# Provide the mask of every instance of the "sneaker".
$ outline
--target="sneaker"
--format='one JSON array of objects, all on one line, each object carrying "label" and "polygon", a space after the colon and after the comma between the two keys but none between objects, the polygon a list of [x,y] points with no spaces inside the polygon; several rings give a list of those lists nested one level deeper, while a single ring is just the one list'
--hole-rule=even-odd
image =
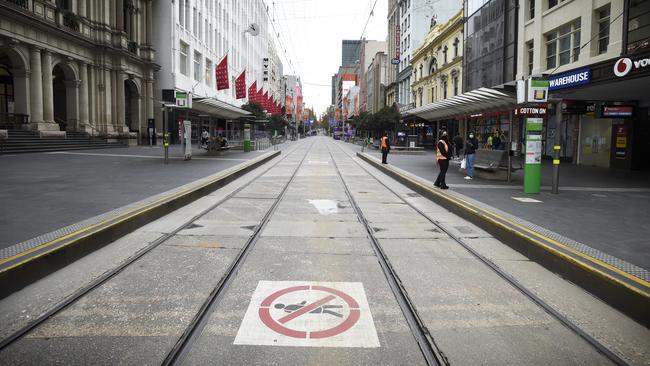
[{"label": "sneaker", "polygon": [[468,180],[472,180],[473,178],[469,176],[465,176],[467,177],[464,177],[464,179]]},{"label": "sneaker", "polygon": [[438,188],[442,187],[439,185],[441,184],[436,183],[434,183],[434,186]]}]

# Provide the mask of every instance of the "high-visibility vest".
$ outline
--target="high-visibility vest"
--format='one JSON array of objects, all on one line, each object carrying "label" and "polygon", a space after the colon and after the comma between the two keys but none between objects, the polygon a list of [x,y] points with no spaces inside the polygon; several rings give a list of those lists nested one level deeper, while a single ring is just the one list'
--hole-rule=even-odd
[{"label": "high-visibility vest", "polygon": [[[436,155],[438,160],[445,160],[448,158],[442,154],[439,148],[436,151]],[[444,146],[445,151],[443,152],[447,153],[448,151],[448,147],[447,143],[443,140],[440,140],[439,143],[442,142]]]},{"label": "high-visibility vest", "polygon": [[382,137],[381,140],[381,149],[386,149],[388,148],[388,144],[387,143],[388,137]]}]

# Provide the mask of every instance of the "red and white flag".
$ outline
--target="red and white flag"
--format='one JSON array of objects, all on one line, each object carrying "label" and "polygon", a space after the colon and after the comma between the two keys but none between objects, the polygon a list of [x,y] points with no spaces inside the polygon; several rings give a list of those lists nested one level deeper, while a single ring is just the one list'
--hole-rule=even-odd
[{"label": "red and white flag", "polygon": [[257,83],[255,80],[250,86],[248,89],[248,97],[249,103],[256,103],[256,93],[257,87],[256,89]]},{"label": "red and white flag", "polygon": [[229,89],[229,84],[227,55],[227,53],[217,66],[216,71],[217,90]]},{"label": "red and white flag", "polygon": [[242,72],[237,78],[235,82],[236,90],[236,99],[239,99],[246,98],[246,80],[245,78],[246,70],[243,70]]}]

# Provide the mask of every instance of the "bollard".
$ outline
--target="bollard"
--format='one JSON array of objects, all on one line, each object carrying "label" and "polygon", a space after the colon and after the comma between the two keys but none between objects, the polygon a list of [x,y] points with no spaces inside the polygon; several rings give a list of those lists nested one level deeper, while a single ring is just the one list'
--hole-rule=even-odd
[{"label": "bollard", "polygon": [[559,177],[560,155],[560,151],[561,147],[557,145],[553,146],[554,151],[553,166],[552,189],[552,193],[554,194],[558,194],[559,192]]}]

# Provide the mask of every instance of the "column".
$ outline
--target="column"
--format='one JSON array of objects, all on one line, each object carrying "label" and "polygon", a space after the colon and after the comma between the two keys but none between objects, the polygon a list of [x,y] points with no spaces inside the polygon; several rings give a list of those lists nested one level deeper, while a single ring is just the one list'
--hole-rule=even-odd
[{"label": "column", "polygon": [[95,68],[93,65],[88,65],[88,79],[87,86],[89,93],[89,102],[88,121],[92,126],[97,127],[97,98],[96,96],[97,80]]},{"label": "column", "polygon": [[115,76],[116,98],[116,118],[115,118],[117,130],[122,131],[125,125],[125,103],[124,74],[119,70],[114,72]]},{"label": "column", "polygon": [[41,49],[37,48],[32,48],[30,52],[30,73],[31,71],[30,80],[30,122],[35,123],[43,122],[43,89],[42,78]]},{"label": "column", "polygon": [[52,63],[52,56],[49,51],[45,50],[42,54],[42,68],[43,102],[43,122],[54,123],[53,98],[53,86]]},{"label": "column", "polygon": [[116,29],[120,31],[124,31],[125,29],[124,25],[124,21],[123,0],[117,0],[116,3],[116,15],[115,13],[116,19]]},{"label": "column", "polygon": [[78,15],[81,17],[88,17],[87,13],[86,2],[88,0],[78,0]]},{"label": "column", "polygon": [[147,120],[151,118],[154,118],[154,110],[153,79],[152,72],[150,72],[150,76],[146,79],[146,115]]},{"label": "column", "polygon": [[104,132],[113,132],[113,124],[114,126],[113,117],[114,117],[113,110],[113,102],[114,98],[112,96],[114,90],[114,84],[112,80],[112,73],[110,69],[104,69],[103,73],[104,75],[104,88],[103,109],[103,113],[102,117],[104,122]]},{"label": "column", "polygon": [[[87,65],[83,62],[79,62],[79,73],[80,77],[79,96],[79,127],[84,130],[87,126],[89,118],[89,110],[88,77]],[[82,4],[84,1],[82,0]]]},{"label": "column", "polygon": [[153,0],[145,0],[146,4],[145,23],[146,21],[146,39],[145,43],[148,45],[152,45],[152,21],[153,15],[152,6]]}]

